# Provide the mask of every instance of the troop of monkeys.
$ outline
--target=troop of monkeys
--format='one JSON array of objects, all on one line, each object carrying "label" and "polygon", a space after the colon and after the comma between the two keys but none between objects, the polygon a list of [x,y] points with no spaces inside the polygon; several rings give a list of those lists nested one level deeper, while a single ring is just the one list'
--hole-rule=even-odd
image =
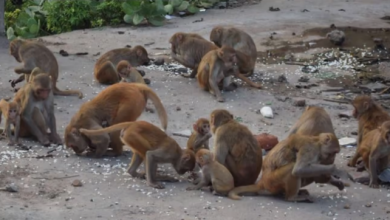
[{"label": "troop of monkeys", "polygon": [[[111,50],[100,57],[95,66],[94,75],[97,81],[104,84],[112,84],[91,100],[82,104],[79,110],[71,119],[65,130],[64,139],[66,146],[74,151],[77,155],[98,158],[105,156],[118,156],[122,154],[124,145],[131,148],[133,155],[127,172],[133,177],[146,179],[148,186],[161,189],[165,187],[159,181],[178,181],[170,176],[157,174],[157,165],[163,163],[171,163],[179,175],[192,171],[196,177],[188,190],[196,190],[209,185],[214,194],[227,196],[232,199],[240,199],[240,194],[246,193],[269,194],[275,195],[284,194],[286,200],[293,201],[312,202],[309,192],[300,188],[313,183],[328,183],[342,190],[348,185],[339,178],[354,180],[345,170],[337,168],[334,163],[336,154],[341,150],[330,117],[322,107],[308,106],[300,118],[292,128],[287,138],[279,143],[268,153],[263,162],[261,146],[247,127],[235,120],[232,114],[226,110],[220,109],[212,111],[209,119],[201,118],[193,125],[193,132],[189,138],[186,149],[182,149],[175,140],[166,134],[168,120],[166,111],[157,94],[148,86],[150,80],[143,77],[145,73],[136,69],[136,66],[149,64],[151,60],[142,45],[131,48],[124,48]],[[63,144],[57,132],[54,111],[54,95],[77,95],[82,99],[83,93],[74,90],[62,91],[55,87],[59,72],[56,58],[48,48],[36,42],[17,39],[10,42],[10,54],[23,65],[14,69],[15,73],[22,75],[17,79],[10,82],[13,87],[22,80],[27,81],[17,92],[11,102],[0,100],[0,107],[3,115],[6,119],[4,133],[9,139],[9,145],[18,144],[18,137],[31,137],[37,139],[42,145]],[[258,88],[262,87],[250,81],[245,77],[253,73],[256,57],[256,48],[251,37],[246,33],[236,28],[215,27],[211,32],[211,43],[195,33],[175,33],[170,40],[173,59],[194,70],[184,77],[197,77],[200,87],[215,95],[218,101],[224,101],[219,89],[232,90],[238,87],[230,80],[233,75]],[[358,147],[355,155],[348,165],[355,166],[360,157],[369,175],[369,187],[378,188],[378,174],[387,167],[390,150],[390,115],[369,96],[362,95],[353,99],[354,117],[358,119]],[[145,109],[147,100],[152,100],[161,122],[163,130],[147,121],[136,121]],[[209,139],[214,135],[213,154],[209,149]],[[145,173],[136,172],[138,168],[145,160]],[[259,181],[255,183],[261,171],[262,175]]]}]

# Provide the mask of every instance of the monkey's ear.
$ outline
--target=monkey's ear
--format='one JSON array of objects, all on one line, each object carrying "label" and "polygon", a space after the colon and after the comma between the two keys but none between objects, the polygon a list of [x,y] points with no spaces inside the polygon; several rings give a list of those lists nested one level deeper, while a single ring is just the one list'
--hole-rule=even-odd
[{"label": "monkey's ear", "polygon": [[142,49],[137,49],[136,54],[138,55],[136,56],[142,57],[143,55],[144,54]]},{"label": "monkey's ear", "polygon": [[234,119],[234,115],[230,113],[231,120],[232,119]]},{"label": "monkey's ear", "polygon": [[218,28],[215,28],[215,31],[219,34],[221,34],[222,30],[220,27],[216,27]]},{"label": "monkey's ear", "polygon": [[331,139],[331,135],[329,134],[327,134],[325,138],[325,143],[329,143]]},{"label": "monkey's ear", "polygon": [[183,35],[181,34],[177,34],[177,41],[182,41],[183,39]]},{"label": "monkey's ear", "polygon": [[218,54],[221,58],[224,54],[222,50],[218,50]]},{"label": "monkey's ear", "polygon": [[190,154],[185,154],[182,159],[184,160],[182,161],[189,161],[191,158]]},{"label": "monkey's ear", "polygon": [[127,65],[127,70],[131,70],[132,67],[130,63]]},{"label": "monkey's ear", "polygon": [[193,124],[193,129],[196,131],[198,131],[198,126],[195,124]]}]

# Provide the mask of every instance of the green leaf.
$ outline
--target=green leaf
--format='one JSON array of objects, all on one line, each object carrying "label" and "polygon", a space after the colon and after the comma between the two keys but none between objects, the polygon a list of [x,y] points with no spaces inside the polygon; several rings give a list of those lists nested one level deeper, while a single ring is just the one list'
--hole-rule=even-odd
[{"label": "green leaf", "polygon": [[153,25],[156,26],[160,26],[164,25],[165,18],[163,17],[150,17],[152,18],[148,18],[148,22]]},{"label": "green leaf", "polygon": [[133,16],[132,15],[126,14],[123,19],[124,21],[125,22],[131,24],[132,24],[133,18]]},{"label": "green leaf", "polygon": [[7,30],[7,37],[9,41],[10,39],[10,41],[14,39],[15,37],[14,31],[12,27],[9,27]]},{"label": "green leaf", "polygon": [[164,6],[164,9],[166,13],[171,14],[173,13],[173,6],[169,4],[168,4]]},{"label": "green leaf", "polygon": [[171,0],[169,1],[170,5],[172,5],[174,8],[180,6],[182,2],[182,0]]},{"label": "green leaf", "polygon": [[194,14],[199,12],[199,8],[194,5],[190,5],[187,10],[188,10],[189,13]]},{"label": "green leaf", "polygon": [[39,6],[30,6],[27,8],[33,12],[39,12],[41,9],[41,7]]},{"label": "green leaf", "polygon": [[135,14],[133,18],[133,24],[136,25],[140,24],[145,18],[144,16],[139,14]]},{"label": "green leaf", "polygon": [[28,27],[33,25],[37,25],[37,23],[34,18],[29,18],[27,21],[27,25]]},{"label": "green leaf", "polygon": [[39,30],[39,28],[37,24],[36,24],[29,26],[29,32],[33,34],[38,34]]},{"label": "green leaf", "polygon": [[185,11],[189,6],[190,5],[188,1],[183,1],[180,6],[175,9],[178,11]]},{"label": "green leaf", "polygon": [[129,3],[125,2],[122,4],[122,8],[125,13],[129,15],[132,15],[136,13],[136,9],[135,11],[134,8]]},{"label": "green leaf", "polygon": [[156,4],[158,10],[164,10],[164,4],[162,0],[155,0],[155,4]]}]

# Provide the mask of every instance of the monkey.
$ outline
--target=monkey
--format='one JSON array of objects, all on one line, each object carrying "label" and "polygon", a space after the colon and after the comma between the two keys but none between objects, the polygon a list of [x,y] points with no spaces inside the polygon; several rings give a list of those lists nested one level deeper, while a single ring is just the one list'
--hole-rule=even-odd
[{"label": "monkey", "polygon": [[[389,162],[390,148],[390,121],[385,121],[376,129],[367,132],[357,150],[352,160],[355,161],[361,156],[364,163],[366,170],[370,173],[369,187],[374,188],[379,188],[378,179],[378,174],[388,167]],[[358,178],[357,181],[360,182],[366,178]]]},{"label": "monkey", "polygon": [[247,78],[240,74],[238,74],[237,63],[237,59],[236,52],[233,48],[226,46],[221,47],[221,48],[213,50],[204,55],[198,67],[198,71],[197,76],[198,83],[201,89],[208,91],[213,95],[215,95],[218,102],[224,102],[225,100],[222,95],[220,91],[220,87],[226,91],[232,91],[237,88],[237,85],[231,81],[233,75],[239,78],[249,84],[249,85],[260,89],[261,85],[254,83]]},{"label": "monkey", "polygon": [[77,95],[81,99],[83,96],[83,92],[76,90],[72,90],[62,91],[58,89],[56,85],[59,74],[59,68],[57,60],[54,55],[47,47],[40,43],[26,40],[16,39],[10,42],[9,53],[15,58],[17,62],[23,63],[23,65],[15,68],[14,71],[18,74],[23,74],[18,79],[11,81],[11,86],[14,87],[18,83],[24,80],[29,81],[29,75],[35,67],[39,67],[43,72],[49,74],[50,78],[51,76],[52,90],[54,95],[64,95],[62,96]]},{"label": "monkey", "polygon": [[121,78],[121,82],[125,82],[129,83],[134,82],[138,83],[149,84],[151,83],[150,79],[144,78],[143,78],[141,74],[136,68],[132,67],[130,63],[127,61],[123,60],[118,63],[116,68],[118,73]]},{"label": "monkey", "polygon": [[210,41],[214,42],[219,48],[225,45],[231,47],[236,50],[237,57],[238,61],[239,71],[242,74],[246,77],[251,76],[254,72],[257,56],[257,49],[255,44],[251,36],[247,33],[240,29],[233,27],[226,27],[218,26],[213,28],[210,34]]},{"label": "monkey", "polygon": [[[363,138],[368,132],[377,128],[385,121],[390,120],[390,115],[377,103],[368,95],[360,95],[355,97],[351,103],[354,107],[353,112],[353,117],[358,120],[358,134],[357,147],[356,152],[359,148],[359,146],[363,139]],[[348,166],[355,167],[359,157],[357,156],[355,151],[355,155],[352,158],[348,163]]]},{"label": "monkey", "polygon": [[[48,146],[52,143],[58,145],[63,143],[57,132],[56,125],[56,120],[54,112],[54,99],[52,77],[38,67],[35,67],[30,74],[28,82],[16,93],[14,100],[20,107],[20,118],[21,116],[19,135],[21,137],[26,137],[33,136],[44,146]],[[50,134],[48,134],[48,127],[50,130]]]},{"label": "monkey", "polygon": [[102,55],[97,61],[94,68],[94,76],[96,80],[100,83],[109,85],[117,83],[121,80],[121,77],[117,70],[120,67],[116,66],[122,61],[127,61],[130,65],[134,67],[142,65],[150,65],[150,59],[147,52],[145,48],[139,45],[138,45],[133,48],[119,48],[111,50]]},{"label": "monkey", "polygon": [[203,56],[208,52],[212,50],[218,49],[218,46],[211,42],[207,40],[198,34],[194,33],[177,32],[168,40],[171,45],[171,57],[176,61],[188,68],[192,69],[192,72],[189,74],[182,74],[183,77],[188,78],[195,78],[197,71],[198,66],[201,61]]},{"label": "monkey", "polygon": [[[19,136],[20,124],[20,110],[19,106],[17,102],[8,102],[4,99],[0,99],[0,109],[2,113],[1,115],[0,113],[0,124],[2,119],[2,114],[6,119],[5,123],[5,127],[3,133],[8,137],[9,141],[8,145],[12,146],[19,143],[18,140]],[[11,124],[14,126],[14,134],[12,137]]]},{"label": "monkey", "polygon": [[322,155],[337,154],[340,150],[339,142],[335,135],[331,133],[322,133],[317,136],[302,135],[297,133],[291,135],[286,139],[278,143],[265,157],[262,170],[262,176],[258,183],[253,185],[239,187],[235,188],[229,192],[229,198],[240,199],[239,194],[251,192],[255,192],[262,195],[277,195],[283,193],[287,201],[296,202],[314,202],[308,191],[300,188],[312,183],[306,180],[308,179],[326,175],[333,176],[353,180],[351,176],[344,170],[339,169],[333,164],[322,164],[321,159]]},{"label": "monkey", "polygon": [[[196,154],[195,158],[198,164],[200,164],[202,171],[202,177],[199,183],[195,186],[188,187],[186,190],[198,190],[203,187],[207,186],[211,183],[213,190],[213,195],[218,195],[227,196],[230,191],[234,188],[234,179],[232,175],[229,170],[214,159],[213,154],[209,150],[205,149],[200,149]],[[231,198],[234,199],[236,198]]]},{"label": "monkey", "polygon": [[189,171],[193,170],[195,165],[195,157],[192,151],[185,149],[183,150],[174,139],[170,137],[163,131],[161,129],[150,123],[145,121],[135,121],[133,122],[125,122],[113,125],[103,129],[90,130],[81,128],[79,129],[82,134],[89,136],[103,135],[103,134],[120,130],[120,139],[125,145],[131,148],[133,153],[131,162],[128,169],[128,173],[133,177],[141,178],[145,178],[145,174],[136,172],[138,168],[144,160],[145,161],[145,165],[147,185],[154,188],[161,189],[166,188],[160,183],[156,182],[156,179],[171,182],[176,182],[177,180],[171,177],[163,175],[157,175],[157,165],[161,163],[171,163],[178,174],[182,175]]},{"label": "monkey", "polygon": [[167,129],[168,117],[165,109],[156,93],[146,85],[139,83],[117,83],[106,88],[90,101],[83,104],[75,115],[71,119],[65,130],[65,143],[68,148],[73,150],[77,155],[82,156],[84,151],[89,150],[96,150],[93,152],[90,151],[86,153],[86,157],[93,157],[98,158],[104,156],[120,156],[123,151],[123,144],[119,137],[119,132],[115,132],[94,137],[87,137],[79,132],[79,128],[90,129],[101,129],[102,125],[109,126],[124,122],[135,121],[141,115],[145,108],[148,98],[152,101],[156,108],[163,130]]},{"label": "monkey", "polygon": [[249,129],[235,120],[233,116],[229,111],[222,109],[217,109],[212,111],[210,117],[210,122],[211,130],[215,137],[214,140],[214,153],[216,161],[217,161],[228,169],[234,178],[234,184],[236,187],[245,185],[254,184],[261,170],[262,162],[262,150],[257,141]]},{"label": "monkey", "polygon": [[212,135],[210,132],[210,124],[208,119],[204,118],[199,118],[193,126],[193,131],[187,142],[187,149],[192,151],[196,154],[198,150],[203,148],[205,149],[209,149],[209,139],[210,139]]}]

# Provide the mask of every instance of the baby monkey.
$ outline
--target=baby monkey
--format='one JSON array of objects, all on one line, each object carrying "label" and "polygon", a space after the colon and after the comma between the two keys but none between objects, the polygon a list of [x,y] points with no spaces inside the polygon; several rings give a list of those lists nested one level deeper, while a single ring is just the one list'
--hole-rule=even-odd
[{"label": "baby monkey", "polygon": [[[6,135],[8,137],[9,141],[8,145],[12,146],[13,145],[18,144],[19,133],[20,127],[20,118],[19,105],[15,102],[7,102],[6,100],[2,99],[0,101],[0,107],[2,114],[1,113],[0,116],[0,124],[2,119],[2,115],[6,118],[5,124],[5,128],[2,135]],[[12,137],[11,124],[14,126],[14,134]]]},{"label": "baby monkey", "polygon": [[151,83],[150,79],[146,78],[144,78],[142,77],[146,74],[145,73],[138,70],[129,63],[128,61],[122,60],[117,65],[117,71],[120,77],[122,78],[121,81],[122,82],[132,83],[133,82],[137,83],[141,83],[149,85]]},{"label": "baby monkey", "polygon": [[211,184],[213,189],[213,194],[216,195],[227,196],[230,191],[234,188],[234,179],[232,175],[227,168],[214,159],[213,154],[209,150],[205,149],[200,149],[196,154],[196,159],[197,163],[201,166],[202,172],[202,176],[200,181],[197,185],[193,186],[187,188],[187,190],[198,190],[202,188]]}]

